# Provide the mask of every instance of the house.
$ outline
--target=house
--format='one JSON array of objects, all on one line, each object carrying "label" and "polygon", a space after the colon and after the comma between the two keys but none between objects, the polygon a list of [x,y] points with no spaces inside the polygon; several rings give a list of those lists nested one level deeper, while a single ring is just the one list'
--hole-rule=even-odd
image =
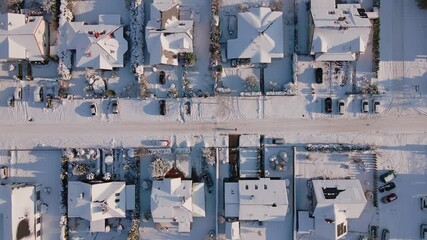
[{"label": "house", "polygon": [[288,200],[285,180],[279,179],[259,178],[261,179],[242,179],[237,182],[224,182],[225,217],[238,217],[240,221],[243,220],[266,221],[284,221],[288,211]]},{"label": "house", "polygon": [[236,39],[229,39],[227,42],[227,59],[250,59],[252,63],[270,63],[272,58],[284,58],[283,41],[283,14],[279,11],[271,11],[271,9],[266,7],[261,7],[257,8],[252,8],[247,12],[238,12],[238,30]]},{"label": "house", "polygon": [[48,25],[42,16],[28,16],[23,14],[7,13],[5,14],[0,14],[0,61],[28,60],[31,61],[44,61],[48,52],[49,45],[48,32]]},{"label": "house", "polygon": [[0,185],[0,239],[17,240],[23,239],[30,240],[41,240],[41,215],[40,210],[41,204],[39,186],[31,185],[23,183],[19,183],[13,184]]},{"label": "house", "polygon": [[368,43],[372,25],[367,14],[360,4],[337,4],[335,8],[335,0],[327,0],[323,1],[311,0],[311,13],[309,16],[310,28],[309,33],[310,45],[310,54],[314,56],[316,61],[355,61],[358,55],[365,52]]},{"label": "house", "polygon": [[194,183],[190,180],[181,180],[181,178],[167,178],[162,180],[154,181],[152,185],[151,202],[151,212],[154,223],[178,225],[178,232],[190,232],[191,224],[193,221],[193,217],[205,217],[205,196],[204,183]]},{"label": "house", "polygon": [[126,185],[125,182],[90,183],[86,183],[77,181],[70,181],[68,184],[68,218],[82,218],[88,220],[90,223],[90,232],[106,232],[106,219],[115,218],[122,218],[126,217],[126,210],[133,210],[135,207],[135,185]]},{"label": "house", "polygon": [[128,49],[128,42],[123,36],[123,25],[120,24],[120,15],[99,15],[99,25],[88,25],[84,22],[66,22],[63,27],[66,28],[64,32],[66,41],[64,43],[65,48],[71,50],[75,50],[75,66],[79,68],[88,68],[108,70],[118,67],[123,67],[124,63],[123,56]]},{"label": "house", "polygon": [[151,5],[151,20],[148,21],[146,28],[146,39],[147,49],[149,53],[149,62],[151,65],[164,64],[178,66],[178,54],[183,53],[193,53],[193,20],[180,20],[179,13],[179,5],[170,0],[155,0]]},{"label": "house", "polygon": [[313,192],[313,204],[314,210],[312,214],[314,218],[314,228],[316,235],[328,239],[339,239],[346,235],[348,231],[348,218],[359,218],[367,202],[363,189],[359,180],[354,180],[340,179],[338,180],[312,180]]}]

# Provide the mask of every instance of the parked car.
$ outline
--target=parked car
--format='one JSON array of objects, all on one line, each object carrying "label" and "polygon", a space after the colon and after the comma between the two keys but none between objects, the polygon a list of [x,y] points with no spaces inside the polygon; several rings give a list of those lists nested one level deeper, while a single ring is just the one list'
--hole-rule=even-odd
[{"label": "parked car", "polygon": [[9,171],[8,167],[4,166],[0,168],[0,178],[2,179],[6,179],[7,177],[8,179]]},{"label": "parked car", "polygon": [[185,102],[185,110],[187,115],[191,115],[191,103],[189,102]]},{"label": "parked car", "polygon": [[361,103],[362,105],[361,111],[364,113],[370,112],[369,111],[369,103],[367,99],[363,99]]},{"label": "parked car", "polygon": [[160,105],[160,115],[166,115],[166,102],[165,100],[161,100],[159,101]]},{"label": "parked car", "polygon": [[373,109],[374,113],[379,114],[381,112],[381,108],[380,103],[378,100],[374,100],[373,105]]},{"label": "parked car", "polygon": [[394,193],[392,193],[388,195],[383,197],[381,200],[384,204],[389,203],[394,201],[398,198],[396,194]]},{"label": "parked car", "polygon": [[393,180],[396,176],[394,171],[393,170],[389,170],[389,171],[381,175],[380,174],[380,179],[383,183],[387,183]]},{"label": "parked car", "polygon": [[207,187],[209,193],[211,193],[213,190],[213,182],[211,176],[208,172],[205,172],[202,176],[202,178],[204,181]]},{"label": "parked car", "polygon": [[114,114],[118,114],[119,112],[118,105],[118,101],[119,100],[115,99],[111,101],[111,106],[113,115]]},{"label": "parked car", "polygon": [[315,72],[316,76],[316,83],[321,84],[323,83],[323,69],[321,68],[316,68]]},{"label": "parked car", "polygon": [[427,196],[423,196],[422,198],[421,196],[421,209],[423,210],[427,210]]},{"label": "parked car", "polygon": [[95,103],[91,103],[90,107],[91,115],[94,116],[97,114],[97,107]]},{"label": "parked car", "polygon": [[45,99],[42,98],[44,97],[43,92],[43,86],[38,86],[35,88],[34,95],[34,101],[37,102],[41,102]]},{"label": "parked car", "polygon": [[15,91],[14,96],[15,100],[21,100],[22,98],[22,88],[23,87],[19,86],[15,88]]},{"label": "parked car", "polygon": [[420,238],[423,239],[427,239],[427,224],[422,224],[420,228]]},{"label": "parked car", "polygon": [[345,104],[344,100],[340,100],[338,106],[338,111],[340,115],[343,115],[345,110]]},{"label": "parked car", "polygon": [[328,98],[325,98],[325,112],[328,113],[332,113],[332,99],[330,97],[326,97]]},{"label": "parked car", "polygon": [[159,83],[163,85],[166,83],[165,71],[164,73],[164,71],[160,71],[159,74]]},{"label": "parked car", "polygon": [[53,108],[53,95],[51,94],[47,94],[46,97],[46,108]]},{"label": "parked car", "polygon": [[395,188],[396,186],[394,182],[390,182],[384,185],[379,188],[379,192],[384,192],[389,191]]},{"label": "parked car", "polygon": [[7,102],[9,107],[14,107],[15,105],[15,98],[12,94],[12,96],[8,98],[8,102]]},{"label": "parked car", "polygon": [[389,230],[387,229],[383,229],[382,232],[381,236],[381,240],[389,240],[390,236]]},{"label": "parked car", "polygon": [[377,226],[370,226],[370,236],[372,239],[376,239],[378,236],[379,227]]}]

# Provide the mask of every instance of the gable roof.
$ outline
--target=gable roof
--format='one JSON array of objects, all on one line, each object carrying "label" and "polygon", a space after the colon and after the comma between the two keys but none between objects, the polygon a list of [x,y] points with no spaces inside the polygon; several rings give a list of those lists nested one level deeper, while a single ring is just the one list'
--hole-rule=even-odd
[{"label": "gable roof", "polygon": [[[100,23],[104,22],[109,24],[85,25],[84,22],[66,22],[63,27],[65,28],[66,41],[65,44],[66,49],[76,50],[76,67],[91,67],[97,69],[103,69],[110,70],[115,67],[123,67],[123,55],[128,49],[128,42],[123,36],[123,26],[116,22],[117,16],[99,15]],[[117,24],[110,24],[115,22]]]},{"label": "gable roof", "polygon": [[171,1],[165,2],[156,2],[151,5],[151,20],[147,22],[146,31],[146,37],[147,49],[150,54],[150,64],[157,64],[178,65],[177,54],[187,52],[193,52],[193,20],[179,20],[179,6]]},{"label": "gable roof", "polygon": [[68,217],[80,217],[93,222],[110,218],[121,218],[126,216],[125,212],[127,208],[126,203],[126,189],[125,182],[119,182],[97,183],[91,184],[75,181],[70,181],[68,184]]},{"label": "gable roof", "polygon": [[238,30],[237,39],[230,39],[227,43],[227,59],[244,58],[250,58],[252,63],[270,63],[272,58],[284,58],[283,45],[283,21],[282,12],[276,11],[271,11],[271,9],[266,7],[261,7],[259,8],[252,8],[247,12],[242,12],[238,13]]},{"label": "gable roof", "polygon": [[179,178],[169,178],[159,181],[153,181],[151,196],[151,211],[154,222],[176,222],[181,226],[179,227],[186,226],[182,231],[187,232],[190,230],[189,225],[193,220],[193,210],[192,187],[192,180],[182,180]]},{"label": "gable roof", "polygon": [[313,36],[311,43],[311,54],[315,56],[316,61],[352,61],[356,60],[355,53],[364,53],[368,42],[371,29],[371,23],[367,16],[361,16],[360,11],[364,11],[360,4],[338,4],[336,8],[334,1],[326,1],[325,4],[321,4],[317,1],[312,0],[311,11],[311,17],[314,25]]},{"label": "gable roof", "polygon": [[47,25],[41,16],[27,16],[23,14],[8,13],[6,14],[0,14],[0,60],[19,59],[27,59],[31,61],[42,61],[47,53],[48,44],[47,33]]}]

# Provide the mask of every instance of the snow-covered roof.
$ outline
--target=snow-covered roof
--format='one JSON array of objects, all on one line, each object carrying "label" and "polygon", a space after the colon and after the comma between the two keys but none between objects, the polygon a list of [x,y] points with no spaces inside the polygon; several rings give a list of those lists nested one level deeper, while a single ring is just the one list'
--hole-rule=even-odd
[{"label": "snow-covered roof", "polygon": [[193,220],[193,217],[201,217],[205,216],[204,188],[204,184],[195,184],[194,187],[195,192],[193,192],[192,184],[192,180],[182,180],[179,178],[169,178],[157,181],[154,181],[152,186],[151,201],[151,211],[154,222],[159,223],[165,222],[170,223],[174,222],[178,223],[178,232],[190,232],[190,224]]},{"label": "snow-covered roof", "polygon": [[110,218],[122,218],[127,216],[125,212],[128,208],[133,210],[134,206],[126,206],[126,197],[135,197],[127,195],[125,182],[119,182],[97,183],[91,184],[75,181],[70,181],[68,184],[68,217],[78,217],[91,221],[91,230],[95,230],[100,220],[104,220]]},{"label": "snow-covered roof", "polygon": [[151,6],[151,20],[147,22],[146,31],[146,37],[147,49],[150,54],[150,64],[154,65],[157,64],[178,65],[177,54],[187,52],[193,52],[193,20],[179,20],[179,6],[171,1],[161,1],[157,2],[155,1]]},{"label": "snow-covered roof", "polygon": [[318,211],[314,221],[315,225],[315,235],[328,239],[333,239],[333,240],[341,238],[347,234],[348,230],[348,224],[345,212],[341,211],[336,205],[329,205]]},{"label": "snow-covered roof", "polygon": [[236,222],[226,222],[225,230],[226,234],[226,240],[240,240],[240,225],[239,221],[234,221]]},{"label": "snow-covered roof", "polygon": [[284,58],[283,43],[283,14],[279,11],[271,11],[271,9],[266,7],[262,7],[258,8],[252,8],[247,12],[242,12],[238,13],[238,29],[237,38],[228,40],[227,45],[227,59],[246,58],[250,58],[252,63],[270,63],[272,58]]},{"label": "snow-covered roof", "polygon": [[128,49],[128,42],[123,36],[123,26],[116,20],[120,19],[120,16],[110,15],[99,15],[99,25],[87,25],[83,22],[67,22],[63,25],[66,42],[64,44],[66,49],[76,50],[76,67],[90,67],[96,69],[101,69],[110,70],[115,67],[123,67],[123,55]]},{"label": "snow-covered roof", "polygon": [[371,23],[360,4],[339,4],[335,8],[335,2],[332,0],[319,4],[319,1],[311,0],[311,15],[313,27],[313,37],[311,43],[311,54],[315,56],[316,61],[352,61],[356,60],[355,53],[364,53],[369,40],[369,36],[371,29]]},{"label": "snow-covered roof", "polygon": [[35,214],[36,209],[35,204],[35,187],[30,185],[22,184],[12,184],[10,185],[0,185],[0,239],[18,240],[17,235],[21,236],[20,239],[35,240],[36,227]]},{"label": "snow-covered roof", "polygon": [[192,188],[192,201],[193,199],[192,205],[193,209],[192,210],[193,217],[204,217],[206,216],[205,203],[206,203],[205,196],[205,187],[204,189],[205,184],[203,183],[193,183]]},{"label": "snow-covered roof", "polygon": [[48,51],[48,47],[47,24],[41,16],[27,16],[23,14],[7,13],[5,14],[0,14],[0,60],[27,59],[31,61],[43,61]]},{"label": "snow-covered roof", "polygon": [[[241,180],[237,183],[225,183],[225,214],[227,217],[238,216],[240,220],[276,221],[280,221],[284,220],[288,210],[288,201],[285,180],[278,179],[260,178],[262,179],[246,180],[247,179]],[[236,214],[236,209],[238,209],[238,214]]]},{"label": "snow-covered roof", "polygon": [[[340,179],[336,180],[312,180],[315,208],[313,214],[315,218],[315,229],[316,235],[322,236],[331,239],[337,239],[343,236],[347,233],[347,218],[359,218],[367,202],[363,189],[359,180],[353,179]],[[339,230],[345,229],[345,231],[338,235]]]}]

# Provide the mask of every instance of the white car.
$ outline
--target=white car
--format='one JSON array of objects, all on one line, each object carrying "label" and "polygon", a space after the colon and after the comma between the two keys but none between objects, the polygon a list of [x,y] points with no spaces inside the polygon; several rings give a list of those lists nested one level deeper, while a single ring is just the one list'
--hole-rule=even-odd
[{"label": "white car", "polygon": [[42,86],[38,86],[35,88],[34,95],[34,100],[35,102],[39,102],[43,101],[43,88]]},{"label": "white car", "polygon": [[19,86],[15,88],[15,91],[14,96],[15,100],[21,100],[22,98],[22,88],[23,87]]},{"label": "white car", "polygon": [[361,103],[361,110],[364,114],[365,113],[369,112],[369,101],[367,99],[363,99]]},{"label": "white car", "polygon": [[381,111],[381,106],[379,101],[378,100],[374,100],[373,105],[373,109],[374,113],[379,114]]},{"label": "white car", "polygon": [[345,110],[345,104],[344,100],[340,100],[338,104],[338,111],[340,115],[343,115]]},{"label": "white car", "polygon": [[94,116],[97,114],[97,108],[96,103],[91,103],[90,107],[91,115]]},{"label": "white car", "polygon": [[0,177],[1,179],[5,179],[8,178],[9,173],[8,168],[9,167],[4,166],[0,168]]}]

